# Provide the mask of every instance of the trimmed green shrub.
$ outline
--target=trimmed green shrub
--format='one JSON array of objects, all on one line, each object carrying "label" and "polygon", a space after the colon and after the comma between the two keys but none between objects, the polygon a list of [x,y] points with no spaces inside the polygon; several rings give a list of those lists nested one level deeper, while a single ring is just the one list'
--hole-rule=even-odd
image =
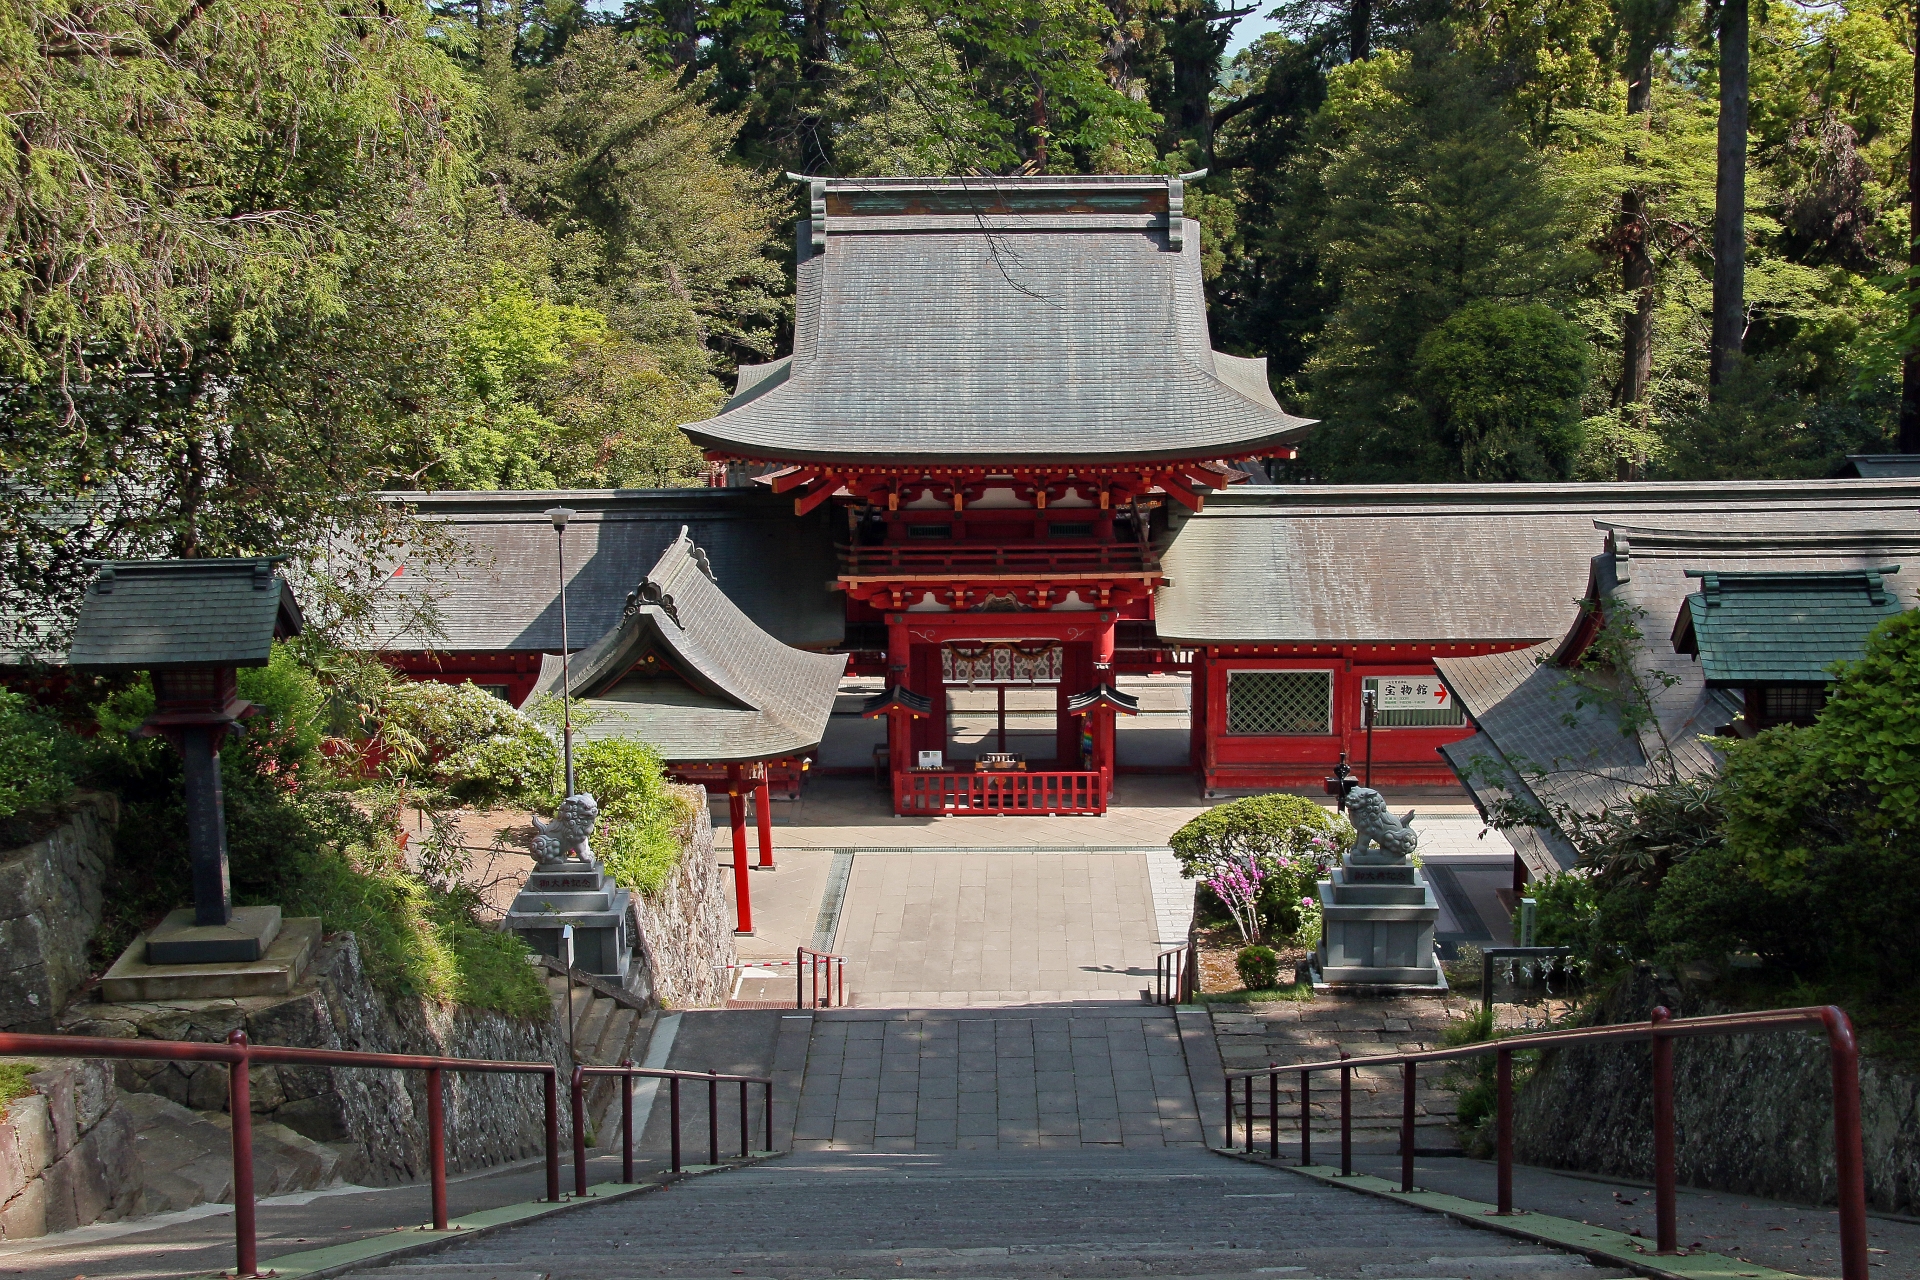
[{"label": "trimmed green shrub", "polygon": [[1298,938],[1305,923],[1300,901],[1315,894],[1314,884],[1327,873],[1353,839],[1352,828],[1344,818],[1305,798],[1282,793],[1236,799],[1194,817],[1171,837],[1169,844],[1187,877],[1208,880],[1237,862],[1242,867],[1250,856],[1262,872],[1257,903],[1266,936]]},{"label": "trimmed green shrub", "polygon": [[1261,945],[1251,945],[1242,948],[1236,955],[1236,969],[1244,988],[1250,990],[1265,990],[1277,987],[1279,982],[1279,956],[1272,948]]}]

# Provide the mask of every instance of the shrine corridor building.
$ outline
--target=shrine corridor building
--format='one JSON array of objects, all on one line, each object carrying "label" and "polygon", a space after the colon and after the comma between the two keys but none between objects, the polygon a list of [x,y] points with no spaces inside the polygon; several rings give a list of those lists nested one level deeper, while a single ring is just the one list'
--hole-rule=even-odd
[{"label": "shrine corridor building", "polygon": [[[807,767],[878,773],[900,814],[1099,813],[1117,772],[1187,770],[1204,793],[1316,788],[1344,753],[1364,757],[1363,698],[1377,696],[1373,778],[1383,788],[1456,785],[1442,749],[1476,732],[1435,662],[1527,649],[1563,635],[1611,528],[1834,531],[1916,526],[1920,481],[1898,478],[1776,482],[1370,486],[1272,485],[1269,470],[1315,428],[1276,403],[1263,361],[1214,352],[1207,333],[1198,224],[1183,214],[1183,181],[1164,177],[1037,177],[998,179],[808,179],[811,216],[799,225],[794,353],[739,372],[736,392],[715,417],[684,428],[710,461],[705,490],[395,494],[469,550],[463,561],[394,578],[395,599],[434,606],[437,625],[401,627],[390,660],[421,679],[472,680],[522,702],[562,646],[553,531],[544,509],[569,506],[568,642],[576,653],[618,632],[653,565],[677,545],[738,610],[737,624],[787,647],[843,656],[846,677],[821,749],[770,748],[746,759],[766,786],[796,789]],[[671,695],[680,775],[738,789],[743,757],[698,728],[710,678],[690,667]],[[652,620],[659,645],[602,643],[587,666],[594,684],[632,702],[654,695],[621,660],[672,675],[678,621]],[[1143,681],[1185,703],[1186,741],[1134,760],[1116,739],[1116,720],[1138,712]],[[990,717],[983,741],[956,744],[952,724],[960,714]],[[786,696],[768,680],[761,710],[802,720],[771,705]]]}]

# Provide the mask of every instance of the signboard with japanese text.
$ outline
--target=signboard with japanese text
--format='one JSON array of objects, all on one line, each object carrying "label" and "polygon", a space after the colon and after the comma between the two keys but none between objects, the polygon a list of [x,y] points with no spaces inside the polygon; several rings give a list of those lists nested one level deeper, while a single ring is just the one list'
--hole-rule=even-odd
[{"label": "signboard with japanese text", "polygon": [[1383,712],[1433,710],[1449,710],[1453,708],[1450,692],[1438,677],[1379,677],[1377,683],[1378,697],[1377,710]]}]

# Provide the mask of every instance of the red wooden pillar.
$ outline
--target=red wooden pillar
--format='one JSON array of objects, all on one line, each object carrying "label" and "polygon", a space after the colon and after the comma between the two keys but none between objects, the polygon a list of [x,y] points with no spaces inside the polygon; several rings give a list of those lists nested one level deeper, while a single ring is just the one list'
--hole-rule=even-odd
[{"label": "red wooden pillar", "polygon": [[769,769],[766,763],[762,762],[755,767],[756,771],[754,782],[754,801],[759,851],[759,868],[773,870],[775,866],[771,826]]},{"label": "red wooden pillar", "polygon": [[1206,787],[1208,728],[1207,709],[1207,694],[1208,670],[1206,649],[1196,648],[1193,652],[1190,686],[1190,731],[1189,764],[1199,779],[1203,792]]},{"label": "red wooden pillar", "polygon": [[[1114,733],[1116,712],[1113,707],[1102,704],[1092,709],[1091,727],[1094,739],[1094,765],[1102,774],[1103,795],[1111,796],[1115,757]],[[1098,614],[1101,626],[1094,639],[1094,682],[1116,688],[1113,664],[1116,642],[1116,615],[1110,611]]]},{"label": "red wooden pillar", "polygon": [[750,900],[748,852],[745,819],[745,798],[743,794],[743,770],[740,764],[729,764],[728,770],[729,815],[733,846],[737,917],[736,934],[750,936],[753,932]]},{"label": "red wooden pillar", "polygon": [[[897,705],[888,712],[889,785],[898,806],[902,778],[912,764],[912,716],[906,709]],[[888,631],[887,682],[897,688],[909,689],[910,643],[904,613],[889,613],[887,617]]]}]

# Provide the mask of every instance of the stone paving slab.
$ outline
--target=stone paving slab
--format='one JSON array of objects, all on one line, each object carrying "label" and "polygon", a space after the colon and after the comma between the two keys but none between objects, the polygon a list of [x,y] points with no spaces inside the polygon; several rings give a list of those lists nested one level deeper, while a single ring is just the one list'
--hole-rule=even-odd
[{"label": "stone paving slab", "polygon": [[1067,1146],[1150,1148],[1204,1143],[1178,1026],[1168,1009],[1136,1004],[1047,1008],[839,1010],[817,1012],[792,1134],[797,1151],[920,1151]]}]

